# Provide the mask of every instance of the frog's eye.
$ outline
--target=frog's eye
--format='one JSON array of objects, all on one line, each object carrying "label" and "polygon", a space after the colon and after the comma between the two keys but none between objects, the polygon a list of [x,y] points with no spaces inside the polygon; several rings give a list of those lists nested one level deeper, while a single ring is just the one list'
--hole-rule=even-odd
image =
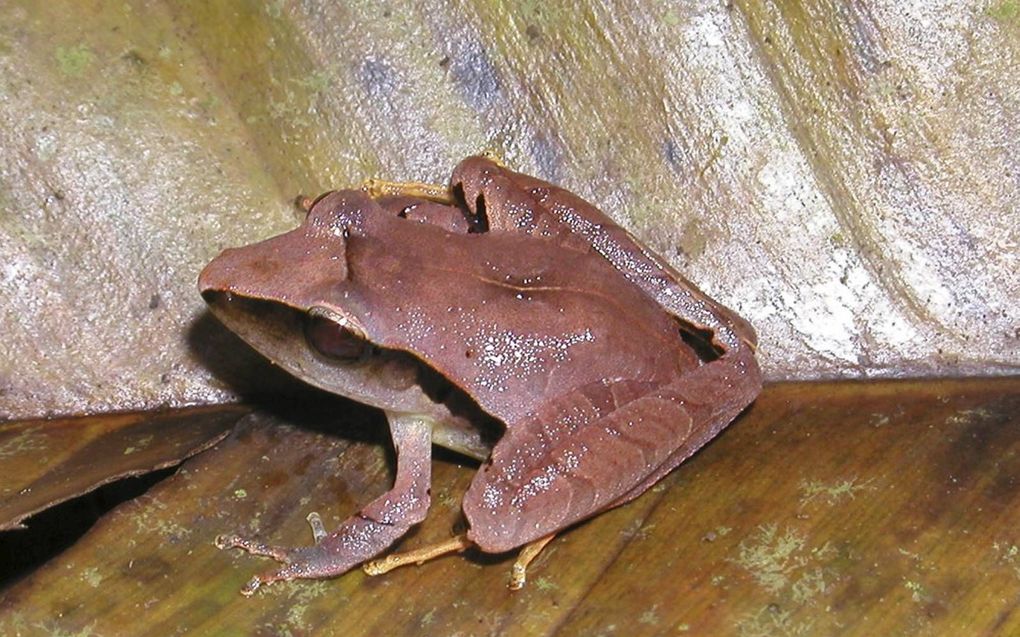
[{"label": "frog's eye", "polygon": [[346,319],[342,319],[338,322],[322,316],[310,316],[306,324],[306,337],[310,345],[316,350],[327,357],[344,362],[355,362],[361,360],[369,354],[372,346],[361,329]]}]

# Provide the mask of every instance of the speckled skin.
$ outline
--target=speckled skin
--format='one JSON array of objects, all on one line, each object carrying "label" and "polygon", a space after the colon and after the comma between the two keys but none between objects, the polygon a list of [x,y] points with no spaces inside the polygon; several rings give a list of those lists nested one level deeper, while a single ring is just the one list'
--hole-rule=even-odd
[{"label": "speckled skin", "polygon": [[[429,440],[484,458],[486,442],[472,432],[472,414],[496,419],[506,428],[463,500],[470,540],[488,553],[513,549],[636,497],[715,435],[757,396],[762,380],[753,353],[756,337],[749,324],[696,289],[591,205],[555,186],[505,169],[482,157],[462,161],[450,181],[458,203],[449,205],[405,197],[371,198],[359,191],[337,191],[318,199],[301,227],[268,241],[223,253],[203,271],[199,286],[217,316],[263,353],[305,381],[386,410],[399,457],[395,487],[329,535],[316,531],[316,546],[298,549],[270,547],[232,536],[219,542],[285,561],[285,568],[253,579],[248,592],[271,580],[337,575],[384,550],[425,515],[428,506]],[[453,387],[448,393],[473,407],[465,411],[429,397],[421,378],[436,373]],[[311,344],[298,330],[305,313],[327,320],[325,332],[312,332]],[[323,357],[334,346],[348,354],[352,344],[365,346],[357,361]]]}]

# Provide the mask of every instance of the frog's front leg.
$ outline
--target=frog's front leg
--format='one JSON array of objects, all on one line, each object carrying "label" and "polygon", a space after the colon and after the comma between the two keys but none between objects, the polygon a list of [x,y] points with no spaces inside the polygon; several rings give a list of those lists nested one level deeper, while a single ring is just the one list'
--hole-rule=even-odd
[{"label": "frog's front leg", "polygon": [[315,544],[304,547],[272,546],[234,535],[217,537],[216,544],[221,549],[240,548],[253,554],[272,558],[284,564],[282,568],[256,576],[250,580],[242,590],[242,594],[250,595],[262,585],[276,581],[303,578],[325,578],[339,575],[380,553],[425,518],[430,502],[429,491],[431,471],[431,420],[416,416],[389,415],[390,428],[397,456],[397,471],[393,488],[366,506],[361,511],[344,522],[333,533],[327,534],[317,514],[310,514],[308,520],[312,527]]}]

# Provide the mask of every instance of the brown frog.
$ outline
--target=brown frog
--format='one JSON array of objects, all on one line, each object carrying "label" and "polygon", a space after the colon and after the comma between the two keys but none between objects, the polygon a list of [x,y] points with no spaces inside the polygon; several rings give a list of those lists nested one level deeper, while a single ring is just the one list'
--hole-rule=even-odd
[{"label": "brown frog", "polygon": [[220,548],[240,548],[281,561],[284,567],[251,579],[244,594],[272,581],[336,576],[380,554],[426,515],[429,504],[431,444],[439,444],[484,461],[462,502],[469,530],[448,543],[366,564],[371,574],[473,545],[488,553],[525,547],[514,567],[510,588],[523,586],[527,564],[560,529],[636,498],[713,437],[758,395],[762,382],[754,355],[756,335],[748,323],[701,292],[592,205],[556,186],[509,170],[485,157],[470,157],[456,167],[449,188],[371,181],[364,189],[329,192],[313,203],[301,227],[267,241],[221,253],[200,274],[199,289],[218,318],[272,361],[308,383],[384,410],[398,458],[394,487],[328,534],[316,513],[309,514],[315,544],[296,548],[271,546],[237,536],[217,537]]}]

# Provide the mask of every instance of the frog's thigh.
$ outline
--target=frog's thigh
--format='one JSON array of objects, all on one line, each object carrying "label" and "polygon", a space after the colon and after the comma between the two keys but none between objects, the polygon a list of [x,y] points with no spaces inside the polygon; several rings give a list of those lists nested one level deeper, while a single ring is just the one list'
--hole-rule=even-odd
[{"label": "frog's thigh", "polygon": [[669,457],[630,492],[622,496],[616,504],[622,504],[639,496],[715,437],[743,411],[757,394],[761,384],[760,373],[756,365],[749,367],[753,362],[753,352],[749,347],[733,355],[728,355],[716,362],[701,366],[682,380],[662,389],[660,395],[671,395],[673,399],[681,402],[689,397],[688,410],[696,425],[683,445],[677,447]]},{"label": "frog's thigh", "polygon": [[656,394],[634,396],[626,381],[590,387],[559,399],[525,421],[510,427],[493,451],[491,463],[479,470],[464,500],[464,511],[470,525],[468,537],[488,553],[505,551],[536,540],[620,503],[622,496],[629,495],[651,475],[691,436],[693,423],[682,403]]},{"label": "frog's thigh", "polygon": [[389,196],[406,196],[419,198],[448,205],[455,205],[455,200],[448,186],[415,182],[397,182],[371,178],[364,181],[361,186],[362,190],[374,198]]}]

